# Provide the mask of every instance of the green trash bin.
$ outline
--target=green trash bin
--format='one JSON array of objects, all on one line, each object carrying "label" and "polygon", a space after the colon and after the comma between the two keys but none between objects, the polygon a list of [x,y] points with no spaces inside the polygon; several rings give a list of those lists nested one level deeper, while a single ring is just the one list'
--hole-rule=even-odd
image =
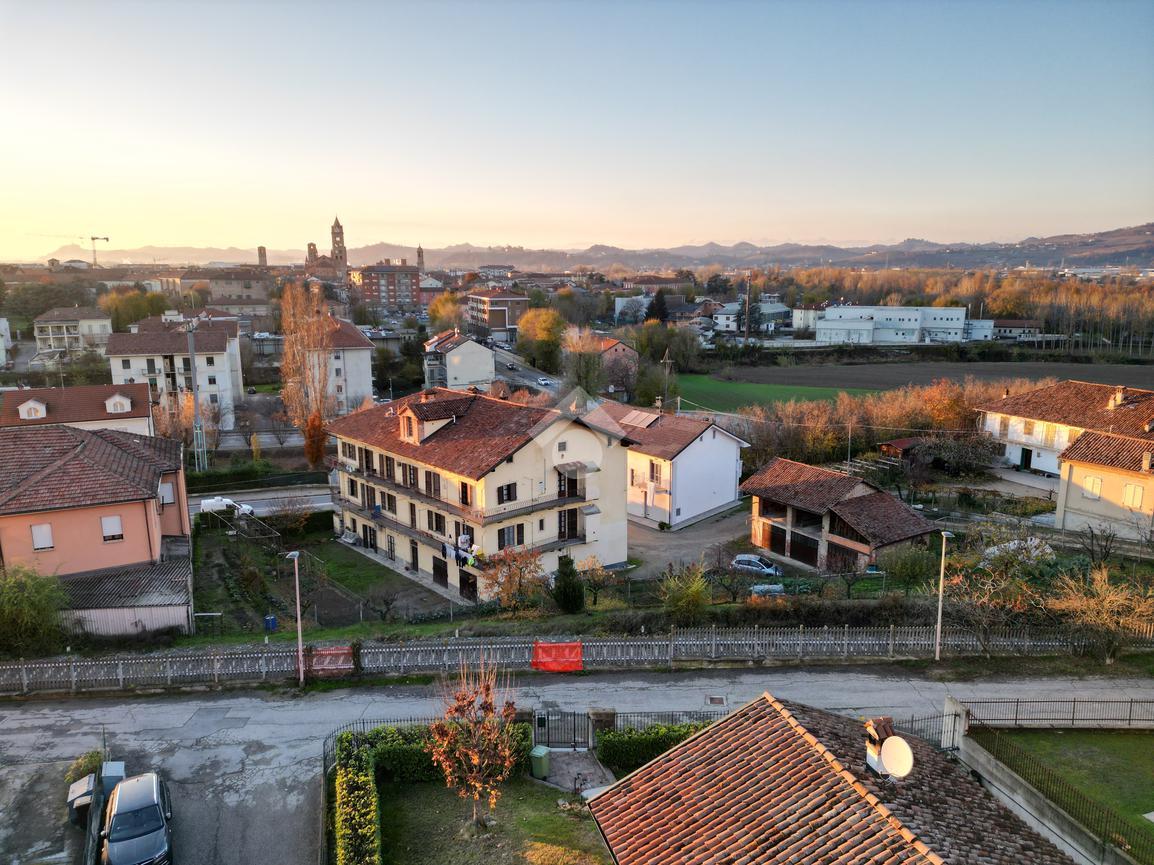
[{"label": "green trash bin", "polygon": [[548,778],[549,768],[549,750],[544,746],[534,746],[530,753],[531,774],[534,778],[542,780]]}]

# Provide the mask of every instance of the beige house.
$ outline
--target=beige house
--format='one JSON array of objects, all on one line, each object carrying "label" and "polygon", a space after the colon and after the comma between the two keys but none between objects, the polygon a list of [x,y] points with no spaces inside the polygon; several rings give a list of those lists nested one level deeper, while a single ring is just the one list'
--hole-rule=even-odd
[{"label": "beige house", "polygon": [[488,390],[495,377],[495,357],[493,351],[456,330],[445,330],[424,343],[424,371],[426,388],[443,387],[454,389],[473,387]]},{"label": "beige house", "polygon": [[1121,536],[1144,540],[1154,539],[1154,411],[1144,425],[1145,432],[1138,436],[1125,436],[1108,433],[1090,432],[1084,434],[1061,454],[1061,476],[1055,522],[1057,528],[1077,531],[1090,527],[1109,527]]},{"label": "beige house", "polygon": [[863,480],[846,474],[781,458],[775,458],[741,485],[741,491],[753,497],[751,540],[754,545],[780,557],[806,566],[837,572],[863,570],[884,549],[916,540],[937,532],[935,525],[894,497]]},{"label": "beige house", "polygon": [[333,421],[328,430],[338,441],[336,519],[346,539],[384,556],[401,571],[423,574],[469,601],[481,596],[480,574],[485,558],[511,546],[540,552],[544,570],[554,571],[562,554],[578,560],[594,554],[606,565],[623,563],[627,557],[626,483],[627,441],[619,426],[597,408],[581,413],[521,405],[475,393],[434,389]]},{"label": "beige house", "polygon": [[110,315],[102,310],[94,307],[67,307],[48,310],[35,318],[33,330],[36,343],[36,355],[30,360],[33,366],[54,366],[60,359],[91,350],[103,355],[112,330]]}]

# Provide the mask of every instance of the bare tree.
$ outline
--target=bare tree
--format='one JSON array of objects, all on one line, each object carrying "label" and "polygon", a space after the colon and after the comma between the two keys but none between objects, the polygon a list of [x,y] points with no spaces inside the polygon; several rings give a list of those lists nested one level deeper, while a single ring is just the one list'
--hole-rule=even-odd
[{"label": "bare tree", "polygon": [[1107,524],[1101,524],[1096,528],[1089,524],[1079,534],[1079,544],[1086,553],[1093,568],[1097,568],[1103,565],[1111,556],[1117,539],[1117,531]]},{"label": "bare tree", "polygon": [[1096,647],[1107,664],[1113,663],[1138,630],[1149,626],[1154,617],[1154,589],[1130,580],[1112,580],[1108,568],[1101,566],[1093,569],[1087,577],[1064,575],[1057,582],[1054,595],[1049,601],[1048,606],[1084,631]]},{"label": "bare tree", "polygon": [[303,431],[310,416],[318,413],[323,420],[330,415],[333,401],[329,394],[329,359],[333,333],[338,326],[328,313],[323,293],[316,287],[310,290],[299,284],[292,284],[286,287],[282,299],[282,324],[285,336],[281,370],[283,384],[282,397],[287,415],[292,425]]}]

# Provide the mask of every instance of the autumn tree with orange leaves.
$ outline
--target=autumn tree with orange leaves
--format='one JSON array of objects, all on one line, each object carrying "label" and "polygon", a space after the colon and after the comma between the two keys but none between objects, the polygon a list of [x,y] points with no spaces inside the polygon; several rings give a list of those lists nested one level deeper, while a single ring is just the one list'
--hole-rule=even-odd
[{"label": "autumn tree with orange leaves", "polygon": [[283,383],[282,398],[289,421],[303,433],[306,458],[314,468],[322,463],[327,439],[324,424],[331,412],[333,401],[329,394],[329,357],[335,325],[326,308],[323,293],[318,287],[309,289],[299,284],[291,284],[285,288],[282,298],[281,313],[285,337],[281,373]]},{"label": "autumn tree with orange leaves", "polygon": [[463,663],[457,684],[446,691],[443,718],[430,725],[431,739],[427,746],[434,763],[444,774],[446,785],[464,799],[473,800],[473,825],[484,828],[490,821],[489,814],[495,809],[501,794],[500,785],[509,779],[519,760],[519,741],[514,723],[515,705],[508,697],[507,681],[498,682],[497,668],[486,663],[483,657],[474,669]]},{"label": "autumn tree with orange leaves", "polygon": [[522,606],[546,587],[546,579],[539,554],[525,547],[507,547],[489,558],[481,574],[481,582],[486,594],[497,598],[502,608],[515,609]]}]

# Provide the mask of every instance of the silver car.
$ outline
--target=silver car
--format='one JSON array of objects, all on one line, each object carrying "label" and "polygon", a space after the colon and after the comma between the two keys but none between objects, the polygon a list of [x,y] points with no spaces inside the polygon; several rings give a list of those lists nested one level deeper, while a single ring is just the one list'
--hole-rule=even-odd
[{"label": "silver car", "polygon": [[109,801],[104,827],[101,833],[102,842],[101,865],[172,865],[171,802],[166,785],[157,773],[147,773],[122,780],[115,786]]},{"label": "silver car", "polygon": [[780,578],[784,575],[781,568],[758,554],[739,554],[731,561],[731,568],[759,576]]}]

